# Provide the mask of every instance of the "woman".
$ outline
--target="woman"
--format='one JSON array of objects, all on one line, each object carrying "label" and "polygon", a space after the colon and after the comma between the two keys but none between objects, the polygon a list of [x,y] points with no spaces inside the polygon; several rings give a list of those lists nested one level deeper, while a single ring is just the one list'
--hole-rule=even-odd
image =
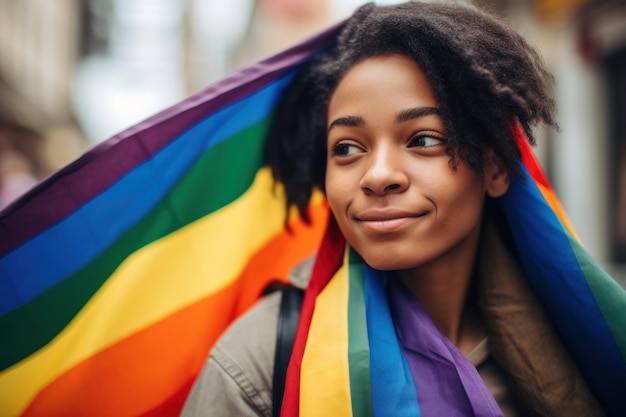
[{"label": "woman", "polygon": [[[282,415],[478,415],[607,415],[624,406],[598,399],[597,395],[612,396],[590,387],[560,339],[559,332],[529,286],[505,211],[496,202],[508,193],[512,181],[524,182],[518,142],[524,135],[533,143],[532,127],[540,122],[554,127],[554,102],[550,96],[551,78],[533,49],[518,35],[488,15],[468,6],[411,3],[384,7],[365,5],[350,18],[336,46],[303,69],[284,93],[269,137],[265,155],[277,181],[285,185],[288,206],[296,205],[305,219],[307,204],[315,187],[324,190],[333,215],[312,273],[310,261],[294,272],[292,281],[303,288],[312,275],[287,376]],[[272,383],[280,294],[272,294],[229,329],[213,351],[185,406],[184,415],[270,415],[278,409]],[[347,317],[346,310],[336,302],[347,298]]]}]

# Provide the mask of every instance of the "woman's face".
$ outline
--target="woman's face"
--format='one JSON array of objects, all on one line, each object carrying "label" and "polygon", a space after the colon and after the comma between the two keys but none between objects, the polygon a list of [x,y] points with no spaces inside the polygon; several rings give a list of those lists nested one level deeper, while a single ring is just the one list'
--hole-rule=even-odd
[{"label": "woman's face", "polygon": [[328,111],[328,159],[326,175],[326,193],[333,213],[345,238],[372,267],[383,270],[404,270],[442,262],[452,262],[465,252],[475,250],[486,189],[483,177],[459,160],[453,169],[446,151],[446,134],[433,91],[422,71],[412,60],[401,55],[387,55],[367,59],[354,66],[339,83],[330,101]]}]

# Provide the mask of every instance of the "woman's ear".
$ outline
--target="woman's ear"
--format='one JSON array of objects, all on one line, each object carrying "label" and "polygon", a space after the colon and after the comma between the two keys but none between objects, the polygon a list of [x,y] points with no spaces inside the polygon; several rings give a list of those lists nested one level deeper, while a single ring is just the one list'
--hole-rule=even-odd
[{"label": "woman's ear", "polygon": [[486,163],[483,174],[484,174],[485,188],[486,193],[489,197],[496,198],[505,194],[509,187],[510,183],[509,173],[499,157],[491,149],[487,152],[486,159]]}]

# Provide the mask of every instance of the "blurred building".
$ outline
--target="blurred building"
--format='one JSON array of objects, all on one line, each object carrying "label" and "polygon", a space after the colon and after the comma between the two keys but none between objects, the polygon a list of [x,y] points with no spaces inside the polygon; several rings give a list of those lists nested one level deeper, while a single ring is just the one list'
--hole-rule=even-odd
[{"label": "blurred building", "polygon": [[504,13],[542,53],[555,77],[560,131],[544,136],[539,151],[550,178],[580,238],[590,253],[626,285],[626,278],[626,139],[626,25],[626,2],[619,0],[537,0],[527,3],[524,11],[517,1],[515,8],[509,5]]},{"label": "blurred building", "polygon": [[257,0],[254,5],[254,9],[244,35],[233,49],[232,67],[240,67],[248,63],[261,59],[288,47],[319,31],[328,26],[331,19],[328,0]]},{"label": "blurred building", "polygon": [[[11,148],[27,156],[31,172],[38,178],[68,162],[84,149],[165,108],[206,85],[243,66],[278,51],[347,16],[363,0],[230,0],[226,3],[213,0],[0,0],[0,150]],[[502,16],[538,48],[555,77],[555,94],[559,108],[560,132],[538,131],[538,154],[582,242],[596,259],[616,276],[626,280],[626,24],[626,1],[617,0],[469,0]]]},{"label": "blurred building", "polygon": [[70,91],[73,80],[73,70],[76,63],[76,47],[78,39],[77,0],[60,0],[53,2],[33,0],[0,0],[0,206],[32,186],[33,182],[70,161],[84,148],[71,108]]},{"label": "blurred building", "polygon": [[[554,172],[559,181],[576,222],[580,224],[590,223],[585,230],[597,247],[599,258],[614,264],[616,275],[626,278],[626,178],[626,2],[618,0],[592,1],[577,11],[567,29],[569,43],[562,49],[573,51],[570,63],[572,72],[559,90],[561,94],[563,134],[556,143]],[[570,97],[567,89],[575,89],[581,93],[576,97]],[[561,74],[566,77],[567,71],[563,61]],[[578,106],[574,105],[574,99],[578,102]]]},{"label": "blurred building", "polygon": [[555,78],[555,94],[558,106],[560,132],[538,132],[539,143],[536,151],[581,241],[594,257],[626,286],[626,139],[626,13],[626,2],[619,0],[478,0],[474,2],[503,16],[539,50]]},{"label": "blurred building", "polygon": [[188,94],[187,83],[187,67],[188,47],[191,37],[189,18],[190,1],[184,0],[82,0],[80,53],[76,68],[72,98],[74,111],[90,143],[97,143],[183,99]]}]

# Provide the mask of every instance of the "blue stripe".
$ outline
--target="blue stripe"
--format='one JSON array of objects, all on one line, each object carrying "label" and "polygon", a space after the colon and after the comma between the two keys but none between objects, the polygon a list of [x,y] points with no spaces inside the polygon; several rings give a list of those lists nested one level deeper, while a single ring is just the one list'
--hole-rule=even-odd
[{"label": "blue stripe", "polygon": [[[105,191],[98,195],[60,222],[4,256],[0,261],[0,314],[4,314],[21,306],[78,271],[93,260],[154,208],[180,179],[206,151],[246,128],[258,123],[269,115],[280,93],[293,76],[293,71],[251,95],[209,116],[176,138],[149,159],[130,171]],[[142,140],[140,135],[126,140]]]},{"label": "blue stripe", "polygon": [[370,363],[374,412],[376,417],[404,417],[417,417],[421,415],[417,399],[417,393],[408,364],[403,354],[396,335],[387,298],[387,292],[384,287],[381,273],[376,271],[364,264],[364,286],[370,354]]},{"label": "blue stripe", "polygon": [[[589,287],[570,243],[570,239],[559,219],[544,198],[525,168],[526,181],[513,181],[507,193],[498,200],[506,217],[516,243],[529,282],[538,296],[585,378],[602,404],[608,409],[614,406],[624,407],[623,397],[626,392],[626,367],[616,344]],[[614,404],[618,398],[622,405]]]}]

